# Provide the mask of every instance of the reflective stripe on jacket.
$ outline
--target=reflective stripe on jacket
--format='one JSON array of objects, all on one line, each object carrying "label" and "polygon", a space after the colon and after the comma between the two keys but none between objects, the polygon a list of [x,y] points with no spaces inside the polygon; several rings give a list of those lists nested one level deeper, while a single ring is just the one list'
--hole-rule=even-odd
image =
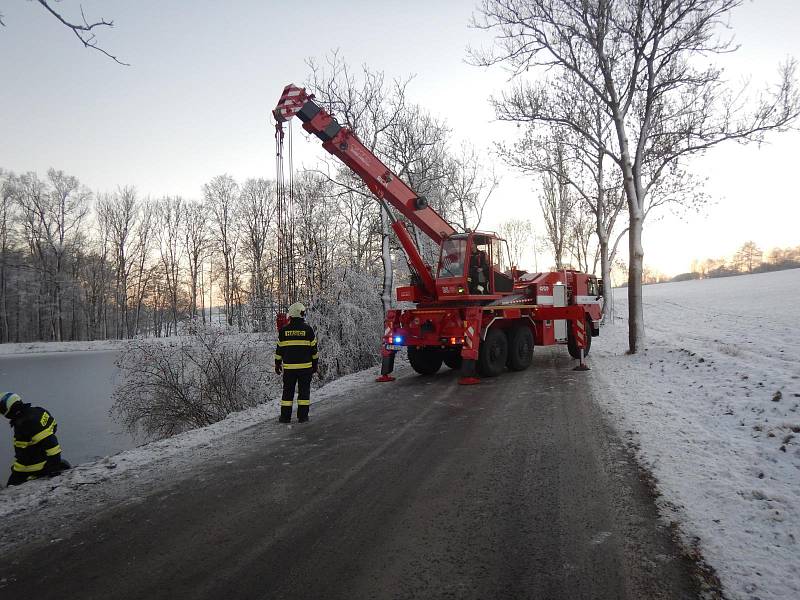
[{"label": "reflective stripe on jacket", "polygon": [[318,359],[318,349],[317,342],[313,328],[301,318],[292,318],[289,323],[280,329],[274,357],[276,366],[281,364],[284,370],[309,370],[316,368]]},{"label": "reflective stripe on jacket", "polygon": [[61,448],[56,437],[57,424],[54,418],[43,408],[24,405],[23,409],[10,421],[14,432],[13,442],[15,453],[15,460],[12,466],[13,471],[24,473],[38,473],[48,468],[60,465],[61,459]]}]

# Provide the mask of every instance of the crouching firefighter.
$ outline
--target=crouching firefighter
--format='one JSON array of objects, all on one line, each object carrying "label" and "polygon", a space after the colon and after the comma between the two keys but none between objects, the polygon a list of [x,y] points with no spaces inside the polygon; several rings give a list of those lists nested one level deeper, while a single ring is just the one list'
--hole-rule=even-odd
[{"label": "crouching firefighter", "polygon": [[16,485],[44,476],[54,476],[71,466],[61,458],[61,448],[56,437],[57,423],[51,414],[46,410],[23,402],[18,394],[9,392],[0,394],[0,414],[9,419],[13,432],[13,443],[15,454],[15,460],[12,466],[12,472],[7,484],[9,486]]},{"label": "crouching firefighter", "polygon": [[279,330],[277,347],[275,353],[275,372],[283,375],[283,393],[282,393],[280,422],[289,423],[291,419],[295,386],[298,386],[297,411],[298,423],[308,422],[309,416],[311,379],[318,367],[318,353],[317,342],[313,328],[305,322],[305,306],[297,301],[288,308],[289,323]]}]

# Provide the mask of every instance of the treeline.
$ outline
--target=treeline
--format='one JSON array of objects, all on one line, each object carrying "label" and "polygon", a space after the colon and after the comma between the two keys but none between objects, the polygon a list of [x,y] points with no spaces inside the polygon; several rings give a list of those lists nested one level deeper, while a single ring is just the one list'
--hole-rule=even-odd
[{"label": "treeline", "polygon": [[748,241],[731,257],[715,259],[695,260],[692,264],[692,273],[696,274],[698,278],[706,278],[723,277],[748,273],[757,273],[796,268],[800,268],[800,246],[781,248],[774,248],[766,253],[752,241]]},{"label": "treeline", "polygon": [[647,284],[733,276],[749,273],[761,273],[789,269],[800,268],[800,246],[781,248],[774,248],[765,254],[754,242],[748,241],[731,257],[714,259],[692,260],[691,271],[672,277],[667,276],[657,271],[645,269],[643,283]]},{"label": "treeline", "polygon": [[[133,186],[120,186],[115,192],[93,194],[74,176],[51,168],[44,179],[33,173],[0,172],[0,342],[124,339],[139,336],[168,336],[181,332],[181,323],[192,318],[204,322],[211,318],[243,329],[261,331],[272,326],[278,308],[276,190],[274,182],[255,178],[239,183],[226,174],[215,177],[203,186],[201,199],[142,197]],[[321,176],[300,173],[295,186],[293,246],[297,260],[297,293],[320,300],[338,283],[356,275],[372,285],[372,294],[360,300],[379,305],[375,282],[375,258],[381,247],[374,210],[354,213]]]}]

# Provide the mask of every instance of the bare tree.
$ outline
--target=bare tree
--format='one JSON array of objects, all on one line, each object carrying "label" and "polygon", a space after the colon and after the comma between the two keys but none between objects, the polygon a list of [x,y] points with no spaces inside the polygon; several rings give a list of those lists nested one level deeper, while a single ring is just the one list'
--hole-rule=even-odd
[{"label": "bare tree", "polygon": [[[48,182],[41,182],[33,172],[22,176],[17,187],[17,199],[24,213],[26,237],[33,253],[38,259],[41,277],[40,301],[48,298],[44,306],[50,338],[57,341],[64,340],[63,290],[65,282],[64,275],[67,265],[82,237],[81,226],[88,212],[88,203],[91,193],[74,177],[51,168],[48,172]],[[40,317],[40,332],[44,322]]]},{"label": "bare tree", "polygon": [[540,203],[545,223],[546,238],[552,250],[556,269],[561,269],[565,267],[563,259],[569,243],[571,217],[577,201],[574,191],[568,182],[569,174],[563,142],[555,146],[555,154],[548,158],[549,163],[548,167],[543,173],[541,179],[543,193],[540,199]]},{"label": "bare tree", "polygon": [[84,316],[85,337],[87,340],[106,339],[113,336],[105,327],[107,321],[105,317],[109,302],[114,300],[117,289],[114,288],[115,272],[113,261],[114,249],[109,238],[109,230],[98,220],[96,227],[96,235],[89,238],[86,247],[80,250],[84,257],[80,261],[80,267],[75,276],[82,294],[82,309]]},{"label": "bare tree", "polygon": [[[409,79],[387,83],[382,72],[372,71],[364,65],[358,78],[337,51],[327,57],[327,64],[324,68],[314,61],[308,61],[311,72],[309,85],[323,104],[354,132],[370,151],[382,154],[388,129],[396,125],[406,107],[405,92]],[[327,178],[339,188],[341,210],[349,227],[348,237],[351,247],[356,248],[356,255],[352,264],[358,268],[368,269],[373,261],[373,250],[378,234],[380,238],[380,253],[383,269],[383,286],[381,295],[384,312],[391,308],[394,279],[390,222],[395,217],[388,205],[376,203],[372,194],[358,177],[347,168],[338,164],[330,169],[336,176]]]},{"label": "bare tree", "polygon": [[[197,319],[198,297],[198,283],[209,246],[208,227],[207,223],[208,213],[206,205],[200,202],[187,202],[185,208],[186,209],[183,232],[183,244],[187,259],[189,274],[189,288],[190,315],[192,319]],[[205,313],[202,319],[205,323]]]},{"label": "bare tree", "polygon": [[733,43],[717,36],[731,10],[741,4],[741,0],[590,0],[578,3],[567,0],[482,0],[475,26],[498,33],[492,51],[471,53],[477,65],[504,64],[516,77],[532,68],[567,76],[542,79],[533,84],[522,83],[495,102],[499,119],[566,126],[595,146],[603,145],[586,125],[584,110],[572,92],[578,84],[602,105],[614,126],[615,144],[604,148],[621,171],[629,212],[629,352],[638,352],[644,333],[641,287],[643,260],[642,234],[647,196],[665,173],[679,166],[686,157],[699,154],[725,140],[749,141],[762,139],[767,131],[784,129],[800,114],[800,101],[796,89],[794,60],[781,67],[779,84],[751,101],[743,90],[733,94],[726,89],[720,68],[699,65],[695,58],[734,51]]},{"label": "bare tree", "polygon": [[13,242],[13,227],[15,203],[14,204],[15,194],[13,179],[13,174],[6,173],[0,168],[0,329],[0,342],[5,343],[10,341],[8,290],[9,261]]},{"label": "bare tree", "polygon": [[74,253],[83,238],[82,224],[89,211],[89,203],[91,195],[88,189],[81,185],[77,178],[51,168],[48,172],[48,178],[53,189],[51,197],[52,201],[45,214],[38,215],[43,219],[43,228],[47,233],[46,241],[50,245],[55,261],[54,299],[57,312],[57,340],[64,340],[64,333],[62,297],[64,283],[64,273],[69,259]]},{"label": "bare tree", "polygon": [[516,218],[512,218],[500,224],[497,232],[507,241],[512,265],[519,267],[525,264],[525,254],[533,237],[533,231],[531,221]]},{"label": "bare tree", "polygon": [[576,209],[571,216],[568,227],[568,250],[571,256],[575,260],[574,264],[578,270],[589,273],[593,273],[595,269],[597,260],[596,259],[599,253],[595,252],[595,259],[590,259],[592,237],[595,232],[595,223],[584,204],[576,203]]},{"label": "bare tree", "polygon": [[295,217],[296,221],[295,236],[295,244],[300,264],[299,277],[300,287],[307,298],[317,299],[321,297],[323,290],[335,285],[336,269],[343,263],[349,267],[353,261],[348,255],[352,250],[345,241],[344,233],[350,230],[339,205],[335,184],[328,178],[316,172],[306,171],[295,181]]},{"label": "bare tree", "polygon": [[115,267],[115,310],[117,314],[115,321],[115,337],[122,338],[129,336],[129,324],[128,299],[130,278],[134,263],[130,258],[140,217],[136,189],[132,186],[118,187],[117,192],[111,195],[102,195],[98,197],[95,208],[97,217],[106,238],[113,249],[113,260]]},{"label": "bare tree", "polygon": [[[406,104],[400,112],[397,119],[391,124],[381,142],[380,153],[389,167],[419,195],[428,198],[430,204],[445,220],[452,221],[453,206],[447,202],[450,198],[444,193],[444,184],[446,173],[447,147],[450,131],[445,122],[429,114],[420,106]],[[418,228],[414,226],[415,241],[425,261],[432,265],[438,258],[438,248],[429,243],[427,237],[421,236]]]},{"label": "bare tree", "polygon": [[276,212],[276,191],[274,183],[263,179],[248,179],[243,185],[240,193],[239,212],[239,221],[244,230],[243,245],[250,273],[250,301],[255,331],[265,331],[270,325],[267,298],[265,263],[271,238],[271,224]]},{"label": "bare tree", "polygon": [[235,209],[239,193],[239,187],[235,180],[229,175],[222,175],[214,177],[209,183],[204,185],[204,194],[206,203],[210,210],[212,223],[211,236],[214,242],[214,249],[222,256],[223,298],[225,304],[227,324],[233,325],[236,296],[237,258],[240,234],[237,222]]},{"label": "bare tree", "polygon": [[135,240],[131,256],[134,264],[133,280],[131,285],[132,289],[129,294],[133,296],[135,303],[134,321],[132,329],[125,335],[136,336],[141,332],[142,324],[142,315],[144,308],[145,299],[148,293],[155,268],[150,259],[155,237],[154,229],[155,221],[155,203],[148,198],[140,205],[140,217],[136,231]]},{"label": "bare tree", "polygon": [[167,333],[177,333],[179,314],[179,302],[181,275],[181,265],[183,261],[183,247],[181,234],[184,227],[185,213],[185,204],[181,196],[175,197],[164,197],[156,203],[156,235],[161,262],[163,269],[164,291],[167,298],[172,319],[172,327],[167,327]]},{"label": "bare tree", "polygon": [[467,144],[462,144],[459,154],[445,158],[443,186],[443,190],[446,200],[445,205],[449,207],[454,214],[454,220],[460,227],[462,231],[479,229],[484,210],[487,203],[498,184],[498,180],[494,173],[486,174],[482,167],[482,163],[478,154],[473,147]]},{"label": "bare tree", "polygon": [[763,251],[752,241],[748,241],[738,250],[734,258],[734,264],[742,271],[752,272],[754,268],[762,263],[763,255]]}]

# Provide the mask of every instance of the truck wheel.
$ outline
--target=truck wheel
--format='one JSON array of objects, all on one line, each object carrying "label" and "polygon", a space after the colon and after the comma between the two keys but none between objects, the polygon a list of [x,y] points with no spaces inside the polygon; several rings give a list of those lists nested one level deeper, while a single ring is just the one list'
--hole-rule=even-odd
[{"label": "truck wheel", "polygon": [[445,351],[443,355],[443,360],[446,366],[453,370],[459,370],[462,366],[462,358],[459,350],[451,350],[449,351]]},{"label": "truck wheel", "polygon": [[[580,349],[579,349],[572,333],[572,329],[570,326],[568,337],[568,350],[571,357],[575,359],[580,359]],[[586,346],[584,350],[584,357],[588,356],[591,347],[592,337],[591,333],[592,331],[592,323],[590,318],[587,318],[585,326]]]},{"label": "truck wheel", "polygon": [[533,356],[534,346],[534,340],[532,332],[527,326],[519,325],[511,330],[509,334],[507,367],[513,371],[521,371],[526,369],[531,365]]},{"label": "truck wheel", "polygon": [[508,355],[508,340],[504,332],[499,329],[489,329],[487,333],[486,338],[480,345],[478,363],[478,369],[481,375],[488,377],[493,377],[499,375],[505,368]]},{"label": "truck wheel", "polygon": [[442,364],[442,353],[437,349],[409,347],[408,348],[408,355],[409,361],[413,369],[418,373],[422,375],[432,375],[439,371]]}]

